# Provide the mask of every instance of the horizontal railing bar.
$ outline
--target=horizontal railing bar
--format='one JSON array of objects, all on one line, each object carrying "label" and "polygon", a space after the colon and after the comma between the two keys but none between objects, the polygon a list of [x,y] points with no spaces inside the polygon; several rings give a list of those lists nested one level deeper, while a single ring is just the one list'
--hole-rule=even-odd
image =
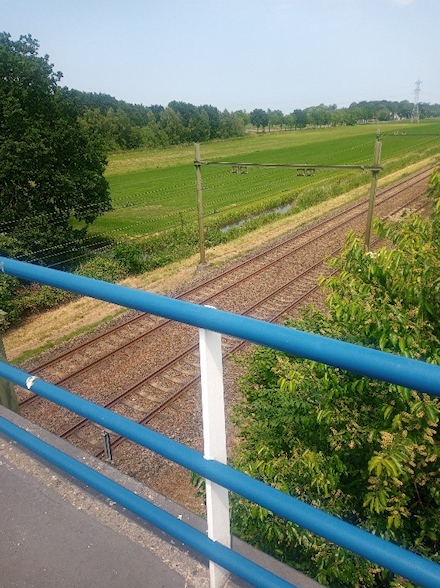
[{"label": "horizontal railing bar", "polygon": [[52,446],[0,416],[0,431],[41,457],[73,476],[157,527],[183,543],[247,581],[260,588],[271,586],[275,588],[296,588],[292,584],[225,546],[208,538],[204,533],[196,529],[107,477]]},{"label": "horizontal railing bar", "polygon": [[307,504],[297,499],[214,460],[207,460],[198,452],[169,438],[58,387],[0,361],[0,376],[34,392],[123,436],[171,460],[196,473],[217,483],[278,515],[406,578],[428,588],[437,588],[440,584],[440,566],[422,557],[384,540]]},{"label": "horizontal railing bar", "polygon": [[434,365],[360,346],[234,314],[175,299],[89,278],[0,257],[0,271],[24,279],[41,283],[160,316],[276,349],[296,356],[303,357],[332,366],[337,367],[365,376],[385,381],[440,397],[440,366]]}]

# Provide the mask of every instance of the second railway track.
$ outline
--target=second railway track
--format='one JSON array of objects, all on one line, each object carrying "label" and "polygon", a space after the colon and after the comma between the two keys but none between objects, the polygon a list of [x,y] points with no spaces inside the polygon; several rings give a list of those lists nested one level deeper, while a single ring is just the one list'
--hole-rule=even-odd
[{"label": "second railway track", "polygon": [[[198,359],[197,334],[195,329],[149,315],[139,314],[80,345],[37,366],[32,373],[135,420],[161,430],[165,427],[172,431],[173,423],[165,424],[168,414],[176,427],[181,416],[182,398],[195,388],[198,381]],[[316,281],[329,270],[324,263],[325,257],[337,255],[349,230],[362,232],[365,224],[367,202],[365,198],[299,231],[259,253],[233,264],[226,270],[183,292],[178,298],[274,322],[287,313],[297,312],[301,305],[322,300]],[[19,395],[22,415],[95,455],[102,456],[102,433],[96,426],[31,394],[20,390]],[[376,216],[387,217],[408,209],[414,211],[426,203],[425,195],[430,170],[423,171],[381,191],[376,200]],[[224,351],[225,357],[241,343],[224,337]],[[186,409],[194,413],[197,402],[193,395]],[[114,448],[121,443],[122,439],[111,437]],[[126,470],[132,473],[137,468],[129,466]],[[199,432],[193,446],[201,441]],[[188,442],[187,434],[183,433],[184,440]],[[173,402],[181,408],[173,408]]]}]

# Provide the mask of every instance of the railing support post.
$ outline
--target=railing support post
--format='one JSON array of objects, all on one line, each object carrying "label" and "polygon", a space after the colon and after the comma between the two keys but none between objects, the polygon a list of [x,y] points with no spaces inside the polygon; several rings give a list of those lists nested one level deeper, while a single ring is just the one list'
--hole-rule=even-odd
[{"label": "railing support post", "polygon": [[[222,360],[221,334],[204,329],[199,329],[200,357],[204,445],[204,459],[214,459],[222,463],[226,463],[227,456],[226,443],[225,413]],[[228,547],[231,546],[228,490],[209,480],[206,480],[206,498],[208,537]],[[210,588],[223,588],[230,574],[223,568],[211,561],[210,566]]]}]

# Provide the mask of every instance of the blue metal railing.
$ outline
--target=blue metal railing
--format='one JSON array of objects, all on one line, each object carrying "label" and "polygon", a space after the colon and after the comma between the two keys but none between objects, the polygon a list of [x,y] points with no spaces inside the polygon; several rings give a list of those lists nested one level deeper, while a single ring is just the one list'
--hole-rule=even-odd
[{"label": "blue metal railing", "polygon": [[[440,367],[310,334],[201,306],[24,263],[0,257],[0,271],[25,279],[42,283],[172,319],[199,327],[234,336],[287,352],[435,395],[440,397]],[[0,362],[0,376],[47,398],[221,485],[266,508],[274,513],[319,535],[420,585],[434,588],[440,586],[440,566],[428,560],[344,522],[214,460],[206,460],[200,453],[101,407],[8,365]],[[243,563],[241,556],[200,534],[189,532],[177,519],[166,517],[166,526],[162,526],[162,515],[158,516],[145,505],[141,507],[126,496],[123,489],[116,490],[104,480],[101,474],[69,465],[69,472],[199,551],[213,561],[257,586],[291,586],[283,580],[249,562]],[[31,435],[0,418],[0,430],[58,465],[63,468],[64,455],[60,460],[53,448],[41,447]]]}]

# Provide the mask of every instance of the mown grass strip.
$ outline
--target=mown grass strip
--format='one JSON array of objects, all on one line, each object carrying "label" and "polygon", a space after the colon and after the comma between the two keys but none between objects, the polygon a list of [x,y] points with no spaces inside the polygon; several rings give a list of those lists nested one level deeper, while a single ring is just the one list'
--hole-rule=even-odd
[{"label": "mown grass strip", "polygon": [[[148,152],[134,152],[111,155],[107,173],[110,185],[114,210],[96,221],[92,229],[92,233],[102,233],[117,239],[146,236],[195,223],[197,216],[196,207],[193,145]],[[202,145],[202,159],[207,160],[228,160],[263,163],[356,164],[371,164],[377,128],[374,124],[365,126],[313,129],[281,133],[252,134],[241,139],[213,142]],[[345,183],[349,188],[369,182],[367,175],[353,172],[318,171],[315,177],[298,177],[295,172],[288,170],[250,170],[244,175],[232,174],[228,168],[203,168],[203,182],[205,213],[208,218],[216,215],[215,225],[227,224],[239,214],[244,217],[255,214],[255,210],[268,209],[294,201],[302,191],[326,186],[330,183]],[[383,138],[382,161],[387,172],[440,150],[438,138],[433,134],[440,131],[440,121],[434,120],[412,125],[408,123],[388,123],[382,125]]]}]

